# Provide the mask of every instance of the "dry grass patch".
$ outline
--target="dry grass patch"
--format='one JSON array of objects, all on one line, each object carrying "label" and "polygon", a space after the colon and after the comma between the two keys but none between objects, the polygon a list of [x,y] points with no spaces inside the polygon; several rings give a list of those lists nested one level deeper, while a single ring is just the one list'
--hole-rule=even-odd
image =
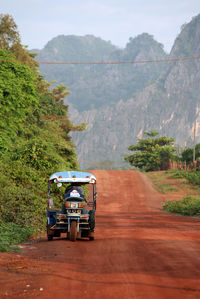
[{"label": "dry grass patch", "polygon": [[151,172],[147,173],[147,175],[151,180],[155,189],[159,192],[163,194],[167,194],[170,193],[170,196],[176,197],[181,199],[186,196],[195,196],[199,197],[200,195],[200,186],[196,185],[193,185],[186,180],[185,178],[175,177],[174,176],[175,171],[171,170],[169,171],[159,171]]}]

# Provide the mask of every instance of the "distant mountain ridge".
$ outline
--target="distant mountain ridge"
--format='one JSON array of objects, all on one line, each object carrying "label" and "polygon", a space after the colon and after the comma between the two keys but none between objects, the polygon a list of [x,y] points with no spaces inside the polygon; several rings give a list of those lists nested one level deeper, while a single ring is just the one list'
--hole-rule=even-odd
[{"label": "distant mountain ridge", "polygon": [[[41,65],[40,70],[45,77],[51,81],[55,80],[68,86],[71,92],[68,98],[69,103],[73,105],[78,111],[86,111],[89,109],[98,108],[109,105],[113,105],[122,99],[126,100],[143,89],[147,85],[153,82],[158,76],[162,70],[163,65],[139,65],[128,64],[124,65]],[[38,54],[36,58],[39,61],[76,62],[101,62],[124,61],[128,61],[148,59],[163,59],[167,57],[162,45],[154,40],[151,35],[144,33],[135,38],[130,38],[125,49],[120,49],[108,42],[91,35],[87,35],[83,37],[75,36],[66,36],[62,35],[52,39]]]},{"label": "distant mountain ridge", "polygon": [[76,62],[85,62],[89,61],[94,62],[97,60],[102,60],[108,55],[117,49],[117,47],[108,42],[101,39],[92,35],[81,36],[69,35],[59,35],[48,42],[41,51],[40,49],[39,58],[47,61],[48,59],[60,62],[62,61],[71,62],[69,61]]},{"label": "distant mountain ridge", "polygon": [[[77,85],[73,93],[77,100],[70,106],[71,120],[76,123],[84,121],[88,122],[88,129],[81,133],[73,133],[73,138],[76,144],[80,163],[83,168],[88,167],[98,161],[113,160],[117,167],[123,164],[123,156],[128,153],[127,149],[129,145],[136,143],[137,138],[141,138],[144,130],[158,130],[161,134],[176,138],[176,142],[182,146],[186,140],[190,146],[192,143],[194,122],[197,122],[197,142],[200,142],[200,83],[200,61],[196,60],[190,61],[161,63],[141,64],[122,67],[107,66],[103,68],[90,67],[80,70],[80,78],[73,80]],[[148,34],[143,34],[129,41],[125,49],[116,49],[108,54],[109,59],[120,60],[153,60],[167,58],[195,57],[200,55],[200,14],[189,23],[185,25],[176,39],[169,56],[163,51],[162,45],[158,43]],[[87,85],[90,93],[85,101],[84,95]],[[92,74],[91,69],[94,75],[83,76],[81,72],[88,72]],[[83,104],[81,104],[80,89],[83,93]],[[100,97],[104,91],[105,97]],[[71,90],[71,85],[67,84]]]}]

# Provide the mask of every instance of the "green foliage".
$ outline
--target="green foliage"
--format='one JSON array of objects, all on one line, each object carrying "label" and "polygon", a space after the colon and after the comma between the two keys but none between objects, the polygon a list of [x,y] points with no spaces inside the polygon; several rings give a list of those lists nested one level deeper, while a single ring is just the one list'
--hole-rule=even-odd
[{"label": "green foliage", "polygon": [[171,178],[186,178],[186,175],[187,171],[181,170],[169,170],[170,175],[171,173]]},{"label": "green foliage", "polygon": [[150,137],[154,137],[158,135],[158,131],[152,130],[154,131],[147,132],[149,131],[144,131],[143,133],[148,136]]},{"label": "green foliage", "polygon": [[151,180],[153,183],[154,188],[159,192],[165,194],[171,192],[177,191],[177,190],[176,186],[175,188],[171,181],[168,180],[168,176],[167,175],[168,171],[164,171],[160,172],[160,171],[158,172],[152,172],[147,173],[147,175]]},{"label": "green foliage", "polygon": [[16,138],[19,128],[26,119],[31,115],[38,104],[39,100],[36,88],[36,76],[29,67],[24,65],[12,62],[16,58],[11,54],[4,50],[0,49],[0,59],[9,61],[11,62],[2,61],[0,64],[0,128],[2,132],[0,139],[0,154],[4,151],[8,150],[10,145],[8,136],[11,138]]},{"label": "green foliage", "polygon": [[[186,161],[188,163],[193,162],[193,148],[186,148],[182,153],[182,161]],[[198,159],[200,158],[200,143],[198,144],[196,144],[195,149],[195,158]]]},{"label": "green foliage", "polygon": [[34,57],[33,54],[29,54],[26,50],[21,43],[20,37],[19,33],[17,29],[17,26],[12,16],[8,14],[0,14],[0,48],[8,51],[14,54],[17,60],[21,61],[32,62],[32,68],[34,68],[38,64],[31,58]]},{"label": "green foliage", "polygon": [[193,170],[191,171],[177,170],[172,172],[172,177],[177,178],[184,178],[190,183],[194,185],[200,185],[200,171]]},{"label": "green foliage", "polygon": [[[46,217],[45,213],[47,193],[47,182],[50,174],[57,171],[70,170],[78,170],[77,156],[69,132],[73,130],[83,130],[85,125],[74,126],[70,121],[67,114],[68,110],[68,106],[64,104],[63,98],[70,93],[65,86],[61,84],[51,90],[51,84],[45,81],[38,71],[33,67],[15,62],[22,58],[18,56],[19,52],[14,50],[15,40],[12,45],[8,46],[1,44],[3,49],[0,49],[0,58],[2,61],[0,64],[0,131],[0,176],[1,174],[0,187],[1,192],[0,201],[0,250],[4,251],[9,250],[10,244],[16,244],[31,234],[45,229]],[[2,17],[0,14],[0,27],[2,30]],[[0,43],[2,40],[3,32],[0,30]],[[6,40],[9,44],[9,35]]]},{"label": "green foliage", "polygon": [[169,160],[173,158],[173,154],[176,150],[172,147],[175,139],[169,138],[165,136],[155,137],[158,133],[157,131],[152,131],[150,132],[144,132],[144,134],[149,136],[150,138],[139,139],[137,145],[129,146],[128,150],[134,151],[134,154],[125,157],[125,160],[131,164],[131,165],[143,170],[148,171],[153,171],[158,170],[167,169],[169,165]]},{"label": "green foliage", "polygon": [[20,42],[20,38],[19,34],[17,30],[17,26],[13,18],[8,14],[0,14],[0,48],[3,48],[7,50],[11,50],[13,45],[18,43]]},{"label": "green foliage", "polygon": [[[13,122],[20,122],[24,120],[32,111],[33,107],[38,104],[38,100],[35,83],[36,83],[36,79],[34,74],[28,66],[22,64],[16,63],[11,62],[15,59],[13,55],[9,54],[4,50],[0,50],[0,59],[5,60],[10,60],[10,62],[1,62],[0,67],[0,99],[2,106],[5,110],[1,110],[1,121],[1,125],[7,125],[6,121],[10,116],[11,112]],[[5,121],[2,120],[4,115]],[[10,83],[12,80],[12,86]]]},{"label": "green foliage", "polygon": [[168,212],[182,214],[180,215],[193,216],[200,216],[200,198],[198,198],[188,197],[190,196],[186,197],[183,200],[179,200],[167,201],[164,206],[164,210]]},{"label": "green foliage", "polygon": [[12,246],[20,243],[20,242],[29,237],[33,234],[33,230],[31,230],[29,226],[21,226],[17,224],[9,222],[5,224],[4,222],[0,223],[0,252],[6,252],[10,251],[14,249],[18,249],[18,246]]}]

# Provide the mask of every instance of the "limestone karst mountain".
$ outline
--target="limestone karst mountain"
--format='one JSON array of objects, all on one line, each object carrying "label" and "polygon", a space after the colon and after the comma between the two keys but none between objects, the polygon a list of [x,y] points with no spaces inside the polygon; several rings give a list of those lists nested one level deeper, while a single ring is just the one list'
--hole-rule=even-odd
[{"label": "limestone karst mountain", "polygon": [[[112,160],[118,168],[123,162],[123,157],[127,152],[127,147],[136,142],[138,137],[141,137],[144,130],[157,130],[162,134],[176,138],[176,143],[183,145],[185,141],[192,143],[193,126],[196,121],[199,128],[200,116],[200,61],[196,60],[171,62],[151,63],[130,65],[86,66],[77,70],[75,66],[70,66],[72,71],[70,76],[70,69],[66,76],[63,67],[59,76],[59,80],[67,84],[73,95],[70,100],[71,121],[78,123],[83,121],[88,123],[87,131],[80,133],[73,133],[73,138],[76,144],[80,163],[83,168],[94,166],[97,161]],[[163,50],[162,45],[158,43],[149,34],[142,34],[134,39],[130,39],[125,49],[118,49],[110,44],[106,53],[98,58],[104,61],[114,60],[118,61],[166,59],[167,55]],[[168,58],[195,57],[200,56],[200,14],[189,23],[183,26],[181,32],[176,39]],[[57,79],[53,77],[46,70],[40,69],[48,79]],[[94,59],[91,53],[90,60],[97,59],[97,55]],[[197,142],[200,133],[197,129]],[[82,58],[86,62],[86,55]],[[42,59],[39,53],[38,60]],[[72,98],[74,102],[71,106]]]},{"label": "limestone karst mountain", "polygon": [[[68,97],[69,103],[79,111],[84,111],[90,109],[97,108],[109,105],[113,105],[122,99],[126,100],[135,94],[139,92],[150,83],[154,82],[162,70],[163,66],[154,64],[148,65],[124,64],[126,65],[41,65],[40,70],[48,80],[55,80],[59,83],[63,83],[69,87],[71,93]],[[120,49],[108,42],[96,37],[89,35],[81,37],[79,36],[59,36],[49,41],[45,47],[38,53],[37,60],[42,61],[71,62],[98,62],[131,61],[148,59],[149,60],[165,58],[166,54],[163,49],[162,45],[157,42],[148,34],[142,34],[135,38],[130,38],[125,49]]]}]

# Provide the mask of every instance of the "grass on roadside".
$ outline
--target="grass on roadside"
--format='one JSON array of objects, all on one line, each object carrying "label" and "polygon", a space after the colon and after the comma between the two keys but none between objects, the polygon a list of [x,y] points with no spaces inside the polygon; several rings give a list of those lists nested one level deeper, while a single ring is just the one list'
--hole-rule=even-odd
[{"label": "grass on roadside", "polygon": [[[175,196],[176,200],[172,200],[174,197],[174,195],[171,195],[171,200],[167,200],[163,207],[164,210],[171,213],[182,214],[180,215],[200,217],[200,172],[198,171],[169,170],[169,171],[152,172],[147,174],[152,181],[154,188],[159,192],[164,194],[175,191],[176,195]],[[181,198],[177,200],[177,195]],[[170,198],[170,196],[167,197]]]},{"label": "grass on roadside", "polygon": [[30,228],[26,227],[23,227],[14,223],[0,223],[0,252],[9,252],[19,250],[19,247],[16,245],[25,240],[33,234],[33,232]]},{"label": "grass on roadside", "polygon": [[189,171],[181,170],[172,170],[168,172],[172,173],[171,174],[171,177],[174,178],[182,178],[186,179],[189,183],[193,185],[198,185],[199,187],[200,183],[200,171],[193,170]]},{"label": "grass on roadside", "polygon": [[200,217],[200,198],[196,198],[188,196],[189,197],[186,197],[182,200],[177,200],[167,201],[163,207],[164,210],[171,213],[175,213],[187,216],[191,216]]},{"label": "grass on roadside", "polygon": [[161,172],[151,172],[147,173],[147,175],[151,180],[155,189],[159,192],[165,194],[171,192],[177,191],[178,190],[177,187],[173,186],[173,185],[168,179],[167,172],[163,172],[159,171]]}]

